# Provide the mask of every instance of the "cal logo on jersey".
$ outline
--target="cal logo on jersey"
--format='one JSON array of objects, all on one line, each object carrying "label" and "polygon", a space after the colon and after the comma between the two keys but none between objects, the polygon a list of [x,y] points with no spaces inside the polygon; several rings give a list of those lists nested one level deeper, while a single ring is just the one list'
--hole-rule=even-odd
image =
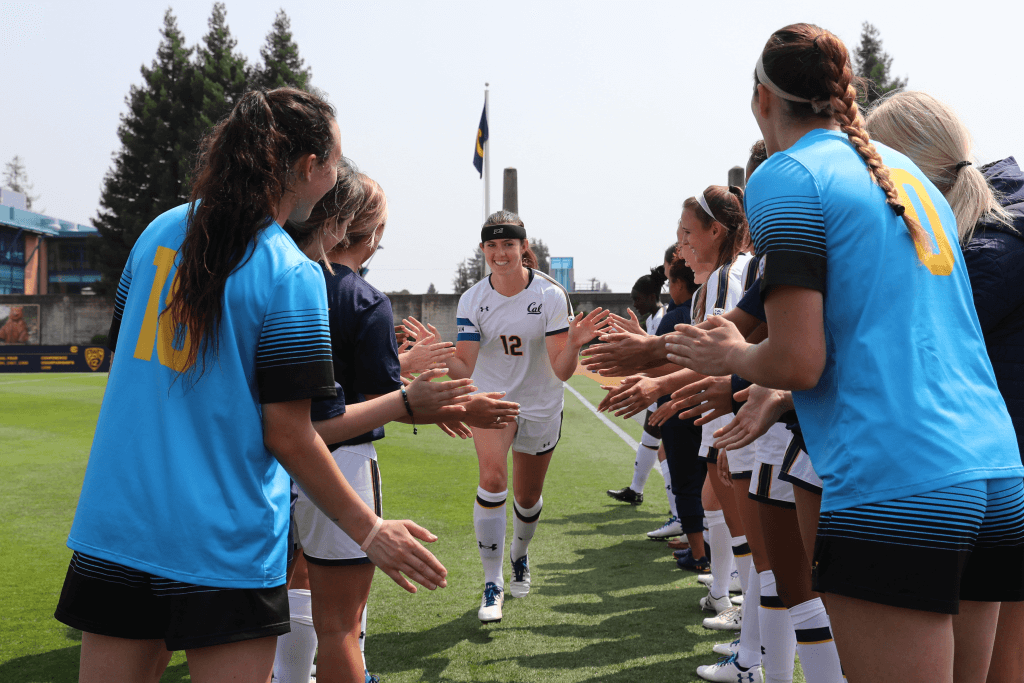
[{"label": "cal logo on jersey", "polygon": [[725,309],[716,307],[712,309],[712,315],[719,316],[717,315],[722,315],[725,311]]},{"label": "cal logo on jersey", "polygon": [[533,302],[528,305],[527,313],[533,315],[540,315],[541,313],[542,304],[538,302]]}]

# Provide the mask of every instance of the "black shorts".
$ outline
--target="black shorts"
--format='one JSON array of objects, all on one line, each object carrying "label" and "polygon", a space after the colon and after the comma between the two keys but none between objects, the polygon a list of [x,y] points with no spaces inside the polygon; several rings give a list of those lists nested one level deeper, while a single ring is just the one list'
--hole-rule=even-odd
[{"label": "black shorts", "polygon": [[661,425],[650,425],[650,419],[654,412],[648,409],[645,414],[643,430],[652,437],[658,439],[662,439]]},{"label": "black shorts", "polygon": [[947,614],[959,614],[959,600],[991,602],[1024,601],[1024,481],[1020,478],[973,481],[906,498],[821,513],[812,567],[813,589],[893,606]]},{"label": "black shorts", "polygon": [[290,631],[289,606],[286,586],[257,589],[241,589],[208,587],[175,581],[75,552],[71,560],[55,614],[58,621],[85,632],[133,640],[164,639],[168,650],[185,650],[284,634]]}]

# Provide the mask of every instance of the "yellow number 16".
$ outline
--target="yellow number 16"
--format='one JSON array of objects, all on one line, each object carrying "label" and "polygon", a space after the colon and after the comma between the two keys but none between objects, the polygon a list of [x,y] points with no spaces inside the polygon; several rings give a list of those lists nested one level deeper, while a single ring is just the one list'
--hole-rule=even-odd
[{"label": "yellow number 16", "polygon": [[[161,364],[178,372],[184,372],[188,367],[187,362],[191,341],[189,331],[185,327],[181,349],[174,349],[176,326],[169,316],[160,324],[160,296],[174,263],[176,251],[159,245],[154,260],[156,271],[144,317],[134,354],[135,358],[147,361],[151,360],[154,344],[156,344],[159,360]],[[165,304],[169,305],[177,288],[177,275],[172,282]]]},{"label": "yellow number 16", "polygon": [[890,168],[891,177],[896,186],[899,197],[907,213],[918,220],[920,224],[924,225],[914,205],[910,200],[906,189],[908,185],[914,192],[924,209],[938,249],[938,253],[933,253],[915,241],[915,248],[920,259],[927,269],[933,274],[942,276],[949,275],[953,270],[955,259],[951,245],[943,227],[937,211],[924,186],[918,179],[904,169]]}]

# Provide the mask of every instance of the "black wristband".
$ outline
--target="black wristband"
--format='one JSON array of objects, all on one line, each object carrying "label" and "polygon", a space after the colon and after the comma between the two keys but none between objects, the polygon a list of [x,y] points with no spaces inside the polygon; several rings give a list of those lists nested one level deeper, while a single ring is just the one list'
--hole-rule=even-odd
[{"label": "black wristband", "polygon": [[405,387],[403,386],[400,391],[405,407],[414,429],[413,430],[414,435],[418,434],[414,416],[408,397]]}]

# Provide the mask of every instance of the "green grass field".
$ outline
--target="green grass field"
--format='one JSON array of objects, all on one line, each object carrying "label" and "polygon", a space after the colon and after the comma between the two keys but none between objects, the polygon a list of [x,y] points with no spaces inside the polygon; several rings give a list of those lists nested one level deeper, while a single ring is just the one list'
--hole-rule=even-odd
[{"label": "green grass field", "polygon": [[[545,485],[542,522],[530,549],[533,589],[529,598],[506,601],[502,623],[483,627],[476,618],[483,576],[471,525],[478,469],[471,442],[450,439],[432,427],[413,437],[410,426],[393,425],[379,448],[386,517],[415,519],[440,537],[431,548],[449,570],[449,588],[409,595],[378,573],[370,600],[367,651],[370,669],[389,683],[420,681],[490,681],[555,683],[565,681],[695,681],[695,667],[716,661],[710,646],[731,636],[702,629],[698,601],[705,593],[692,575],[678,570],[664,544],[647,540],[644,534],[666,521],[667,504],[658,474],[652,474],[642,507],[614,503],[603,491],[629,484],[634,453],[573,396],[566,392],[564,430]],[[0,682],[76,682],[80,635],[52,618],[70,554],[65,545],[107,376],[87,374],[32,375],[0,374],[0,629]],[[570,383],[596,404],[603,393],[594,381],[577,375]],[[177,653],[162,681],[189,681],[183,654]],[[637,440],[641,429],[634,421],[616,422]]]}]

